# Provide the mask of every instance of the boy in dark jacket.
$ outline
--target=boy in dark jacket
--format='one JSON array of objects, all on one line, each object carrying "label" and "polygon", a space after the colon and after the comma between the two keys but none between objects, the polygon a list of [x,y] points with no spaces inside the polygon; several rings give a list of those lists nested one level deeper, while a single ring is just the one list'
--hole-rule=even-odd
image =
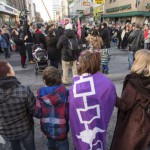
[{"label": "boy in dark jacket", "polygon": [[41,119],[41,129],[43,132],[47,137],[49,150],[69,150],[69,145],[67,135],[69,130],[68,125],[68,92],[65,87],[65,86],[61,84],[61,73],[55,68],[51,66],[45,69],[43,73],[43,80],[46,85],[46,86],[39,89],[37,97],[35,114],[34,116]]},{"label": "boy in dark jacket", "polygon": [[0,61],[0,135],[2,135],[2,137],[10,142],[12,150],[21,150],[21,142],[26,150],[35,150],[34,137],[34,125],[33,116],[35,109],[35,103],[36,101],[34,95],[31,91],[29,87],[23,86],[17,79],[14,72],[12,67],[9,63],[2,61]]}]

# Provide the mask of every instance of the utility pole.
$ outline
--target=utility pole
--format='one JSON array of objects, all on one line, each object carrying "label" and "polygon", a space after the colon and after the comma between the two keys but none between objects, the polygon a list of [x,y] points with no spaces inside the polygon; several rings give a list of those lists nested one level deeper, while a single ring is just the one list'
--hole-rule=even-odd
[{"label": "utility pole", "polygon": [[26,6],[26,0],[23,0],[24,9],[25,11],[27,7]]},{"label": "utility pole", "polygon": [[68,6],[67,10],[68,8],[68,19],[70,16],[70,7],[69,9],[70,2],[71,1],[67,0]]},{"label": "utility pole", "polygon": [[[94,0],[91,0],[92,5],[90,9],[91,17],[92,19],[93,17],[93,10],[94,4]],[[94,20],[93,19],[93,21],[94,21]]]},{"label": "utility pole", "polygon": [[43,6],[44,6],[47,13],[50,19],[51,20],[52,20],[50,14],[49,13],[43,0],[41,0],[43,4]]}]

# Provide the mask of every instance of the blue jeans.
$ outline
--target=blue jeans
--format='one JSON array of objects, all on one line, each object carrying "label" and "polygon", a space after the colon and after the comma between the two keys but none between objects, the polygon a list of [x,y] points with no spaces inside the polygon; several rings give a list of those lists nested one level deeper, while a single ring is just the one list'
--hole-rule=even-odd
[{"label": "blue jeans", "polygon": [[32,50],[32,48],[33,44],[31,43],[27,43],[26,46],[28,58],[29,61],[33,61]]},{"label": "blue jeans", "polygon": [[50,62],[51,66],[52,66],[58,69],[59,63],[59,61],[57,60],[50,60]]},{"label": "blue jeans", "polygon": [[130,70],[133,64],[134,60],[134,53],[129,51],[128,56],[129,66],[129,70]]},{"label": "blue jeans", "polygon": [[24,135],[18,139],[8,138],[4,137],[4,139],[8,140],[11,144],[12,150],[22,150],[21,146],[21,142],[22,143],[25,149],[26,150],[35,150],[35,146],[34,135],[34,128],[28,132]]},{"label": "blue jeans", "polygon": [[144,43],[144,49],[147,49],[148,45],[147,43]]},{"label": "blue jeans", "polygon": [[3,48],[4,50],[5,58],[8,58],[9,56],[9,52],[8,48]]},{"label": "blue jeans", "polygon": [[118,48],[118,42],[119,42],[117,38],[113,41],[113,46],[114,48]]},{"label": "blue jeans", "polygon": [[69,145],[68,138],[67,138],[64,140],[57,140],[50,138],[48,138],[48,146],[49,150],[69,150]]},{"label": "blue jeans", "polygon": [[105,71],[109,71],[108,65],[102,65],[102,70]]}]

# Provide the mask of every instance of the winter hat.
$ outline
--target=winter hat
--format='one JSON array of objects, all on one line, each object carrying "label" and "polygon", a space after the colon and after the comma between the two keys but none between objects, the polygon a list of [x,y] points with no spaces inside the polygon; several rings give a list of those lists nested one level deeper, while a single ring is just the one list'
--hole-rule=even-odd
[{"label": "winter hat", "polygon": [[70,24],[68,24],[65,26],[65,30],[71,29],[72,31],[73,27],[72,24],[68,23]]}]

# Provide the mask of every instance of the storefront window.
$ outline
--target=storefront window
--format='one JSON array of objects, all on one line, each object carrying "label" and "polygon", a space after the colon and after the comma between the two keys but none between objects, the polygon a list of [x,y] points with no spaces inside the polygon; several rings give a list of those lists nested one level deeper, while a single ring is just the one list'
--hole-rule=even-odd
[{"label": "storefront window", "polygon": [[10,25],[15,26],[16,22],[16,21],[15,17],[11,16],[10,17]]},{"label": "storefront window", "polygon": [[10,24],[9,20],[9,18],[10,20],[9,15],[4,15],[3,13],[2,18],[3,16],[3,22],[6,24]]}]

